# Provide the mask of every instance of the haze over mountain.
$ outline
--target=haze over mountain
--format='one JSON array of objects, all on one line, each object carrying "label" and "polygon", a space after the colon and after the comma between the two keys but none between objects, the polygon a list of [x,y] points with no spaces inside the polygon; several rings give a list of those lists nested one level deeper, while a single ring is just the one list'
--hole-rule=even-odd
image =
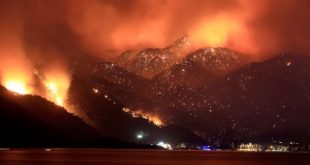
[{"label": "haze over mountain", "polygon": [[[306,119],[309,114],[306,109],[309,105],[308,93],[309,69],[309,60],[307,56],[302,56],[283,54],[269,60],[251,63],[248,57],[228,49],[222,48],[203,48],[192,53],[170,67],[160,72],[151,79],[125,70],[110,62],[104,61],[87,64],[87,69],[77,64],[82,72],[76,71],[76,76],[81,78],[87,82],[88,91],[90,95],[101,95],[100,103],[89,103],[89,105],[99,105],[111,110],[115,107],[119,110],[125,107],[129,107],[129,114],[136,113],[150,120],[158,120],[166,125],[175,125],[186,128],[197,135],[210,141],[218,139],[225,141],[239,141],[255,137],[264,140],[276,139],[278,138],[288,140],[297,139],[305,141],[309,135],[308,125]],[[304,114],[302,118],[297,118],[296,114]],[[261,120],[266,122],[256,126]],[[290,133],[290,136],[281,136],[286,133]],[[92,111],[97,114],[100,109]],[[98,94],[92,90],[97,88]],[[132,128],[139,128],[138,124]],[[111,126],[111,133],[115,126]],[[120,121],[126,121],[123,117]],[[293,125],[299,125],[298,129]],[[107,100],[109,104],[103,103]],[[105,116],[98,114],[94,116]]]},{"label": "haze over mountain", "polygon": [[[176,4],[175,0],[130,0],[126,1],[112,0],[101,1],[97,0],[47,0],[43,2],[36,0],[11,0],[0,2],[0,82],[2,86],[18,95],[10,97],[4,94],[2,100],[5,106],[2,119],[9,118],[6,122],[14,124],[14,114],[27,122],[34,122],[30,126],[42,125],[38,132],[43,131],[45,127],[59,137],[65,132],[64,139],[82,138],[77,129],[93,131],[101,136],[112,136],[123,140],[136,141],[137,132],[148,132],[150,141],[154,143],[163,136],[172,137],[181,137],[174,143],[202,139],[210,143],[227,143],[249,139],[264,140],[276,139],[305,141],[309,136],[309,126],[306,121],[309,116],[309,51],[310,25],[308,20],[310,0],[261,0],[254,3],[246,0],[179,0]],[[58,109],[50,101],[62,108],[60,118],[66,122],[67,117],[73,120],[62,128],[56,117],[39,120],[41,116],[46,117],[45,111],[51,116],[57,113],[48,109]],[[18,130],[32,130],[26,126],[11,125]],[[36,114],[35,109],[44,109]],[[10,109],[18,111],[11,114]],[[11,129],[7,134],[12,135]]]},{"label": "haze over mountain", "polygon": [[[11,94],[2,88],[2,92],[12,96],[3,98],[5,105],[12,106],[9,102],[14,101],[21,105],[22,113],[31,113],[23,120],[32,120],[33,116],[41,126],[49,128],[57,138],[63,133],[68,141],[75,138],[90,139],[102,136],[110,136],[136,143],[136,133],[143,132],[149,135],[147,142],[153,143],[164,137],[176,144],[183,142],[193,142],[219,144],[226,147],[231,142],[238,142],[253,138],[268,141],[274,139],[307,141],[310,135],[309,125],[307,119],[310,115],[307,110],[310,105],[310,78],[309,57],[298,55],[281,54],[272,59],[259,62],[251,62],[250,58],[232,50],[224,48],[202,48],[190,53],[173,62],[164,60],[157,64],[159,68],[155,67],[150,73],[151,77],[143,75],[140,71],[111,62],[97,58],[77,58],[71,67],[72,80],[68,92],[68,105],[73,105],[74,113],[82,118],[85,122],[69,114],[59,107],[64,116],[69,116],[73,123],[64,121],[66,127],[61,127],[60,122],[52,122],[67,118],[59,117],[51,118],[55,110],[51,108],[43,108],[43,106],[52,104],[43,100],[40,104],[40,113],[32,111],[39,105],[30,103],[37,96],[21,96]],[[146,49],[148,53],[143,60],[149,61],[155,57],[165,58],[177,54],[165,52],[160,49]],[[130,59],[130,65],[135,66],[142,60]],[[149,65],[139,65],[138,69],[148,71]],[[26,131],[29,129],[16,126],[16,129]],[[50,132],[40,127],[38,132]],[[134,58],[140,58],[141,52]],[[3,117],[9,114],[5,111]],[[5,110],[12,109],[6,106]]]},{"label": "haze over mountain", "polygon": [[31,147],[40,146],[73,146],[101,136],[97,131],[88,125],[80,118],[69,113],[62,108],[50,102],[39,96],[33,96],[29,95],[23,96],[10,92],[0,85],[0,111],[1,115],[0,126],[1,130],[0,145],[3,147]]},{"label": "haze over mountain", "polygon": [[168,69],[181,60],[190,50],[190,44],[187,37],[183,37],[175,41],[170,45],[162,49],[158,48],[151,48],[143,50],[138,52],[134,51],[127,51],[123,53],[117,58],[115,59],[115,63],[121,66],[129,71],[137,74],[143,77],[150,79]]},{"label": "haze over mountain", "polygon": [[[144,130],[144,134],[151,137],[147,138],[143,143],[154,142],[160,138],[164,138],[172,141],[176,143],[184,142],[203,143],[202,139],[181,128],[171,126],[160,128],[149,123],[144,119],[134,119],[120,109],[109,106],[109,101],[104,104],[94,104],[96,100],[92,100],[90,108],[84,105],[90,102],[84,102],[90,98],[94,99],[94,96],[84,95],[87,99],[81,97],[77,94],[87,94],[79,88],[77,92],[72,89],[75,97],[71,97],[76,101],[83,99],[84,104],[75,104],[80,106],[81,110],[85,110],[84,114],[94,121],[99,122],[98,125],[91,125],[78,116],[68,113],[65,109],[50,102],[39,96],[26,95],[24,96],[7,90],[1,86],[0,98],[1,106],[1,119],[0,126],[2,133],[0,140],[1,147],[91,147],[126,148],[152,148],[151,146],[136,144],[142,142],[136,141],[136,135]],[[119,121],[113,119],[123,120],[124,124],[119,123]],[[102,103],[103,96],[100,100],[96,99]],[[99,108],[104,112],[98,112]],[[74,84],[72,88],[76,86]],[[178,138],[172,138],[176,136]]]}]

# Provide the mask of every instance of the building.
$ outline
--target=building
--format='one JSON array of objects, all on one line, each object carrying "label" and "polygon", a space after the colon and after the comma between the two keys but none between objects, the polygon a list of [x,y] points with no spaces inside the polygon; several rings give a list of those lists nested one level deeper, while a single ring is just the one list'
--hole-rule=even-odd
[{"label": "building", "polygon": [[259,144],[251,144],[253,143],[243,144],[242,142],[241,146],[240,144],[237,150],[240,151],[255,152],[259,152],[263,151],[263,146]]}]

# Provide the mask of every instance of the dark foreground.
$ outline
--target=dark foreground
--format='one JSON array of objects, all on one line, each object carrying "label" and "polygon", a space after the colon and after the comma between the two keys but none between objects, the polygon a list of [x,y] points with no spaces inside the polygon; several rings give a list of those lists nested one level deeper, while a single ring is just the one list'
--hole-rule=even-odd
[{"label": "dark foreground", "polygon": [[203,164],[226,165],[287,165],[291,164],[300,165],[310,165],[310,154],[304,153],[258,153],[224,152],[185,151],[172,151],[150,150],[116,150],[94,149],[52,149],[51,151],[42,149],[14,149],[7,151],[4,150],[0,151],[0,165],[15,165],[19,164],[28,165],[73,165],[86,164],[123,165],[136,165],[140,164],[153,165],[192,165]]}]

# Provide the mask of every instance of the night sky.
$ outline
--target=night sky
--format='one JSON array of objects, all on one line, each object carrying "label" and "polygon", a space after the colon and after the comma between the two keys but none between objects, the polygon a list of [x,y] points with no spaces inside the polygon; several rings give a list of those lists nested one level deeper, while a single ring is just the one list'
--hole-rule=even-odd
[{"label": "night sky", "polygon": [[95,0],[0,0],[0,81],[2,86],[21,95],[29,94],[41,96],[52,102],[81,117],[89,124],[105,134],[123,138],[120,129],[128,129],[137,125],[152,125],[143,127],[147,132],[152,126],[160,128],[168,126],[176,126],[189,131],[197,136],[210,141],[221,140],[267,139],[304,140],[310,137],[310,124],[308,120],[310,116],[310,20],[310,1],[306,0],[176,0]]}]

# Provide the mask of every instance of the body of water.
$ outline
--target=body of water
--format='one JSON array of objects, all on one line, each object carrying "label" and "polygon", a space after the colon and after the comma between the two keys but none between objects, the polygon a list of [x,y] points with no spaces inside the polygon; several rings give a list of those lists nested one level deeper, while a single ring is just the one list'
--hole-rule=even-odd
[{"label": "body of water", "polygon": [[210,152],[202,151],[174,151],[152,150],[118,150],[96,149],[11,149],[9,150],[5,149],[0,151],[0,165],[74,165],[85,164],[94,165],[98,164],[111,165],[196,165],[200,164],[217,165],[292,165],[290,164],[299,165],[310,165],[310,154],[306,153],[266,153],[244,152],[222,152],[208,151]]}]

